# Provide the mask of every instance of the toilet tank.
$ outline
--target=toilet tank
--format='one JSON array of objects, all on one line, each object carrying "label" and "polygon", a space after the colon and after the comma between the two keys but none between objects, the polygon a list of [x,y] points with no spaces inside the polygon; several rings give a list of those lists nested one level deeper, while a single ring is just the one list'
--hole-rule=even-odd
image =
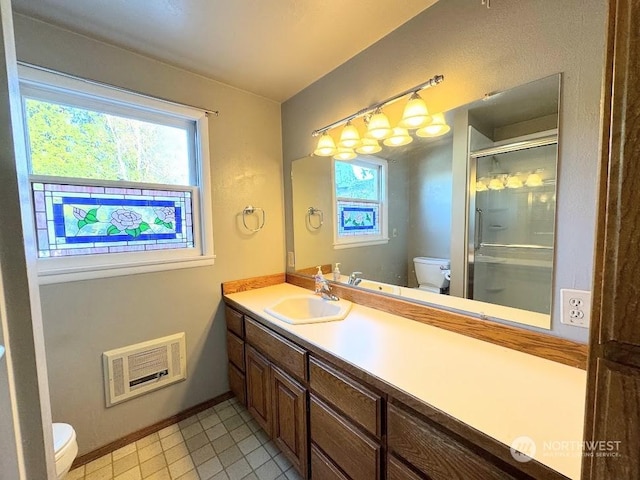
[{"label": "toilet tank", "polygon": [[417,280],[420,286],[424,286],[442,288],[448,286],[449,282],[445,277],[443,270],[450,270],[450,260],[448,259],[428,257],[416,257],[413,259]]}]

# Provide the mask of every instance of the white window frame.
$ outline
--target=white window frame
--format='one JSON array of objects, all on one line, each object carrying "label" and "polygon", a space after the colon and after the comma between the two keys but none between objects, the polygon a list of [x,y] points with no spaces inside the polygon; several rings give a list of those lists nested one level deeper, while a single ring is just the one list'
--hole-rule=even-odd
[{"label": "white window frame", "polygon": [[[333,160],[331,172],[332,186],[333,230],[333,249],[340,249],[387,244],[389,240],[388,235],[388,164],[387,160],[377,157],[368,156],[365,160],[357,159],[350,161],[341,161],[339,162],[353,164],[367,168],[372,168],[377,167],[379,175],[379,201],[374,201],[341,197],[336,197],[335,163],[340,160]],[[338,214],[338,200],[347,201],[354,201],[365,203],[378,204],[380,213],[380,235],[356,235],[345,237],[339,237]]]},{"label": "white window frame", "polygon": [[[135,109],[145,115],[193,122],[195,127],[195,140],[194,163],[190,186],[168,185],[85,179],[39,175],[30,175],[29,182],[54,183],[63,180],[69,184],[160,189],[190,191],[192,195],[192,222],[194,230],[194,248],[185,248],[138,252],[131,252],[44,258],[37,258],[39,284],[46,284],[117,276],[212,265],[215,258],[213,246],[211,189],[209,158],[208,118],[206,112],[190,107],[184,106],[88,81],[19,64],[21,94],[33,99],[28,93],[34,91],[43,92],[53,100],[58,94],[62,98],[69,95],[82,100],[82,105],[91,108],[92,101],[109,102],[109,113],[117,112],[118,107]],[[31,194],[30,201],[22,207],[28,208],[32,216],[35,209]],[[27,161],[30,162],[29,143],[26,137]],[[25,235],[35,235],[35,231],[25,231]],[[25,114],[25,135],[28,130]]]}]

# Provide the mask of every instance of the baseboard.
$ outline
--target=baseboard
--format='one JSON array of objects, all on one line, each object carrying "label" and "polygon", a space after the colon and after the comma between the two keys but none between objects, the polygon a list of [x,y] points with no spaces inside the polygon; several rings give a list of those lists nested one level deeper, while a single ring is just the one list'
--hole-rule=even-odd
[{"label": "baseboard", "polygon": [[76,458],[71,468],[79,467],[121,448],[133,442],[141,439],[149,435],[207,409],[224,401],[234,396],[230,391],[189,408],[170,417],[132,433],[92,451]]}]

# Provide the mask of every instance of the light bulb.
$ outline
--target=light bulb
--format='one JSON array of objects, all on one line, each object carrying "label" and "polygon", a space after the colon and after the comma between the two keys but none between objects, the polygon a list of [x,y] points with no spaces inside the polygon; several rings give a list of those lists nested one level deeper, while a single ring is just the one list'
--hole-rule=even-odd
[{"label": "light bulb", "polygon": [[362,142],[361,143],[360,135],[356,127],[351,124],[351,121],[349,121],[342,130],[338,146],[345,148],[355,148],[360,146]]},{"label": "light bulb", "polygon": [[417,92],[414,92],[405,106],[402,119],[399,123],[399,127],[410,129],[417,129],[425,126],[429,124],[431,120],[426,104]]},{"label": "light bulb", "polygon": [[318,156],[330,156],[335,155],[337,151],[335,143],[333,139],[330,135],[325,132],[321,136],[318,141],[317,146],[313,153]]},{"label": "light bulb", "polygon": [[526,180],[525,185],[528,187],[538,187],[543,185],[543,181],[539,173],[538,172],[534,172],[530,174],[529,174]]},{"label": "light bulb", "polygon": [[399,127],[395,127],[392,131],[392,135],[388,138],[383,141],[384,145],[393,147],[405,145],[410,143],[414,140],[408,133],[407,129]]},{"label": "light bulb", "polygon": [[357,147],[355,151],[360,154],[372,154],[380,152],[382,149],[377,140],[372,139],[364,137],[366,138],[362,138],[362,142],[361,146]]},{"label": "light bulb", "polygon": [[371,138],[377,140],[382,140],[387,138],[391,136],[392,132],[389,121],[386,115],[379,110],[378,110],[370,117],[368,124],[368,129],[365,137]]},{"label": "light bulb", "polygon": [[337,149],[337,153],[332,157],[337,160],[346,161],[356,159],[357,155],[353,150],[353,149],[348,148],[340,147]]},{"label": "light bulb", "polygon": [[416,135],[423,137],[435,137],[443,135],[450,131],[450,126],[446,124],[446,121],[442,113],[438,113],[431,116],[431,123],[421,128],[416,131]]},{"label": "light bulb", "polygon": [[488,189],[487,185],[484,178],[480,178],[476,183],[476,189],[475,187],[476,192],[480,192],[487,191]]},{"label": "light bulb", "polygon": [[523,183],[519,176],[517,175],[510,175],[507,179],[506,186],[507,188],[514,189],[521,188],[523,187]]},{"label": "light bulb", "polygon": [[488,187],[491,190],[503,190],[505,187],[503,180],[498,178],[494,178],[490,180]]}]

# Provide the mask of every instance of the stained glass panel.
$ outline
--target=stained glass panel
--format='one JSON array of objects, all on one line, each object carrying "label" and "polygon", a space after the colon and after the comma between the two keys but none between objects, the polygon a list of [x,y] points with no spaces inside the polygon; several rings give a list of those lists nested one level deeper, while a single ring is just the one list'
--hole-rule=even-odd
[{"label": "stained glass panel", "polygon": [[360,202],[338,201],[337,206],[338,217],[337,221],[338,227],[338,235],[342,237],[369,235],[380,235],[379,212],[380,208],[378,204]]},{"label": "stained glass panel", "polygon": [[32,186],[39,257],[43,258],[111,253],[148,251],[162,249],[181,249],[194,247],[194,238],[192,214],[192,191],[182,191],[73,185],[33,182]]}]

